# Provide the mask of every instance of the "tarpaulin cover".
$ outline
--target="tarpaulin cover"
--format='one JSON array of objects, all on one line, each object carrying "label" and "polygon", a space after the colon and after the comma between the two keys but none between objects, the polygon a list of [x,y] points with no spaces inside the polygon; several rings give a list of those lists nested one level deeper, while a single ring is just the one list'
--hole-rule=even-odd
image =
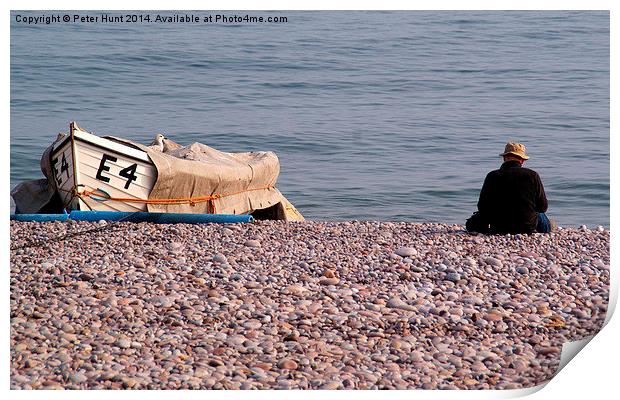
[{"label": "tarpaulin cover", "polygon": [[[216,212],[226,214],[243,214],[281,204],[283,216],[277,219],[296,220],[304,219],[275,187],[280,170],[279,160],[274,152],[266,151],[233,153],[223,152],[197,142],[187,146],[182,146],[166,138],[163,152],[155,146],[148,146],[118,138],[113,139],[133,145],[145,151],[156,166],[158,177],[148,199],[164,199],[197,198],[205,196],[220,195],[214,202]],[[148,204],[148,211],[153,212],[201,213],[210,213],[208,201],[192,204]]]},{"label": "tarpaulin cover", "polygon": [[40,164],[41,170],[46,178],[42,179],[24,181],[19,184],[10,192],[16,206],[16,212],[21,213],[58,213],[62,212],[62,204],[59,203],[60,200],[55,196],[56,192],[56,187],[51,170],[50,155],[53,147],[53,143],[43,153]]}]

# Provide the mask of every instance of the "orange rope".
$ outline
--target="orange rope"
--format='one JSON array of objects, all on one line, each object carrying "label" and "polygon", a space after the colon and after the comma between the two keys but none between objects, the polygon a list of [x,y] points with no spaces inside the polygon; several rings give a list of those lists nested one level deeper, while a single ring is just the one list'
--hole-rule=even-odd
[{"label": "orange rope", "polygon": [[164,199],[146,199],[134,198],[112,197],[102,190],[98,189],[91,190],[87,190],[80,192],[76,191],[76,195],[79,197],[92,197],[94,194],[98,196],[97,192],[102,193],[104,196],[103,200],[97,200],[100,201],[117,201],[148,204],[169,205],[178,205],[189,204],[193,206],[197,203],[205,202],[209,202],[209,206],[214,215],[216,212],[214,201],[220,198],[232,196],[246,192],[262,190],[266,190],[274,188],[273,186],[267,186],[265,187],[242,190],[237,192],[225,194],[216,194],[205,196],[186,198]]}]

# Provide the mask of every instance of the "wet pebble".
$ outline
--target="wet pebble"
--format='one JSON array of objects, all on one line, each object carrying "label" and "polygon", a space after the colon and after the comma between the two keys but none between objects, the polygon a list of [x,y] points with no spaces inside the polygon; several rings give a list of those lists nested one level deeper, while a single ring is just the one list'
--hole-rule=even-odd
[{"label": "wet pebble", "polygon": [[223,264],[227,263],[227,257],[220,253],[218,253],[213,256],[213,262]]},{"label": "wet pebble", "polygon": [[278,368],[283,369],[290,370],[294,370],[298,368],[298,364],[293,360],[289,359],[284,359],[278,362]]}]

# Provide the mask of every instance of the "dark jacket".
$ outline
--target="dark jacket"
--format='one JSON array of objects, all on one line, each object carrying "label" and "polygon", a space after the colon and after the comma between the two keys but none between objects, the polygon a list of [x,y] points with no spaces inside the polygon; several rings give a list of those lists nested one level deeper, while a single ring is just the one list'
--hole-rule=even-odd
[{"label": "dark jacket", "polygon": [[535,171],[520,166],[518,161],[507,161],[502,164],[500,169],[492,171],[486,177],[479,196],[478,207],[480,217],[489,223],[491,227],[491,233],[532,233],[536,231],[538,213],[546,212],[548,205],[543,185],[539,176]]}]

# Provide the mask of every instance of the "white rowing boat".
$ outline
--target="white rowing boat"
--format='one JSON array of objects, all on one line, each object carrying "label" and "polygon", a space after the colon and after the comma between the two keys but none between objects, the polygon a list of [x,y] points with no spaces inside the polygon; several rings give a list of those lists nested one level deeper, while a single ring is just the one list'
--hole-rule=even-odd
[{"label": "white rowing boat", "polygon": [[[145,151],[108,139],[96,136],[79,128],[76,123],[71,122],[69,135],[54,145],[51,155],[52,174],[62,201],[68,210],[122,211],[128,212],[147,211],[146,203],[136,202],[106,201],[97,195],[107,195],[114,198],[147,199],[157,178],[157,170]],[[78,192],[98,190],[90,196],[77,196]]]}]

